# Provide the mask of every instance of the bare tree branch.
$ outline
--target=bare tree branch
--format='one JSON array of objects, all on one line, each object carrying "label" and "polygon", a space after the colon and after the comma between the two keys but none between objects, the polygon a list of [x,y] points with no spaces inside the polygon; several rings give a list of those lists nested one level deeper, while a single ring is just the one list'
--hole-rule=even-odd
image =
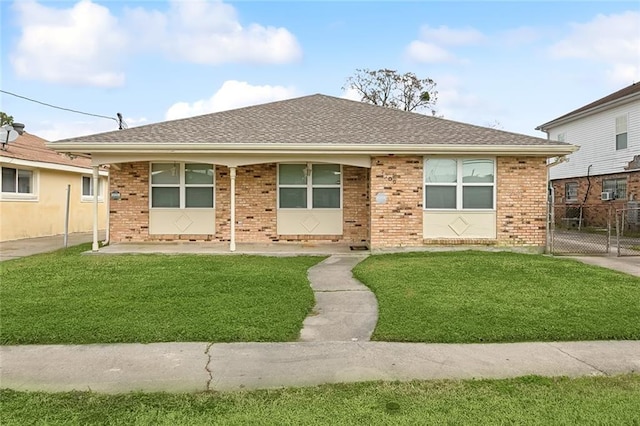
[{"label": "bare tree branch", "polygon": [[362,102],[370,103],[376,105],[408,111],[430,110],[432,116],[436,114],[435,105],[437,98],[436,84],[431,78],[420,79],[413,73],[398,74],[397,70],[385,69],[374,70],[364,69],[356,69],[354,75],[347,78],[342,90],[353,89],[358,93]]}]

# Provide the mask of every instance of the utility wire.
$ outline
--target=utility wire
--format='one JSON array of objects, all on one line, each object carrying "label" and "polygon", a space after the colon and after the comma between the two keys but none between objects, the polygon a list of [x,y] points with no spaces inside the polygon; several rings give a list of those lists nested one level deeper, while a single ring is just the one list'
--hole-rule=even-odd
[{"label": "utility wire", "polygon": [[106,116],[102,115],[89,113],[72,109],[62,107],[50,104],[33,99],[0,89],[0,92],[36,103],[57,109],[85,115],[108,119],[116,121],[120,125],[121,121],[113,117]]}]

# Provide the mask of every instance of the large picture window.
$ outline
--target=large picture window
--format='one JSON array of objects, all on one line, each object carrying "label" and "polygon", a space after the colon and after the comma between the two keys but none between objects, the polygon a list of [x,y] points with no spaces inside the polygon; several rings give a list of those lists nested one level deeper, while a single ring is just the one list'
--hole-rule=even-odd
[{"label": "large picture window", "polygon": [[214,166],[210,164],[186,163],[151,163],[151,208],[214,208]]},{"label": "large picture window", "polygon": [[425,209],[458,210],[490,210],[495,208],[494,192],[495,180],[495,161],[491,159],[453,159],[429,158],[425,160],[424,169],[425,199]]},{"label": "large picture window", "polygon": [[303,209],[320,208],[341,208],[341,166],[336,164],[322,164],[301,163],[297,164],[278,164],[278,182],[279,208]]},{"label": "large picture window", "polygon": [[2,167],[2,193],[9,195],[35,195],[35,185],[34,172],[31,170],[12,168],[6,167]]}]

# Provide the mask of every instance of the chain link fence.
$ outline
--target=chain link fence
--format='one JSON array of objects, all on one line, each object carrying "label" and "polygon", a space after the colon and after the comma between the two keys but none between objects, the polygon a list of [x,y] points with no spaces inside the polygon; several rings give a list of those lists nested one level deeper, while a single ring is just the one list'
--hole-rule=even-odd
[{"label": "chain link fence", "polygon": [[599,204],[589,205],[551,204],[550,209],[549,231],[550,235],[550,252],[557,255],[607,255],[611,252],[612,236],[615,232],[614,225],[617,211],[608,205]]},{"label": "chain link fence", "polygon": [[549,211],[549,251],[555,255],[595,255],[640,256],[640,207],[637,202],[628,202],[625,208],[616,208],[612,205],[604,204],[550,204]]},{"label": "chain link fence", "polygon": [[640,256],[640,209],[637,202],[634,203],[630,202],[628,207],[616,210],[615,227],[615,243],[618,256]]}]

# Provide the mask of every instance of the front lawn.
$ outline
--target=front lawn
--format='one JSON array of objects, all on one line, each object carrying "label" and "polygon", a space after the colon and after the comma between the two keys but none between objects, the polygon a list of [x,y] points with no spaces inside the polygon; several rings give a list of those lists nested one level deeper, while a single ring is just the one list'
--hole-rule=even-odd
[{"label": "front lawn", "polygon": [[546,256],[499,252],[460,251],[454,252],[409,253],[372,256],[354,268],[354,276],[375,291],[379,306],[379,320],[372,339],[386,341],[464,343],[481,342],[556,341],[622,339],[640,339],[640,278],[597,267],[586,265],[570,259],[559,259]]},{"label": "front lawn", "polygon": [[2,321],[0,344],[72,344],[134,342],[201,341],[212,342],[261,341],[289,341],[297,339],[304,319],[314,305],[314,297],[307,280],[307,269],[322,259],[318,257],[295,257],[283,258],[252,256],[166,255],[80,255],[88,246],[84,245],[65,250],[0,263],[0,317]]},{"label": "front lawn", "polygon": [[468,381],[417,381],[405,383],[368,383],[325,385],[316,387],[228,393],[170,394],[161,393],[109,395],[86,392],[58,393],[54,394],[0,391],[0,415],[3,425],[76,425],[115,424],[164,425],[245,425],[249,424],[272,425],[341,425],[504,424],[554,424],[569,425],[582,424],[631,425],[640,422],[640,375],[627,375],[614,377],[556,378],[526,377],[516,379]]}]

